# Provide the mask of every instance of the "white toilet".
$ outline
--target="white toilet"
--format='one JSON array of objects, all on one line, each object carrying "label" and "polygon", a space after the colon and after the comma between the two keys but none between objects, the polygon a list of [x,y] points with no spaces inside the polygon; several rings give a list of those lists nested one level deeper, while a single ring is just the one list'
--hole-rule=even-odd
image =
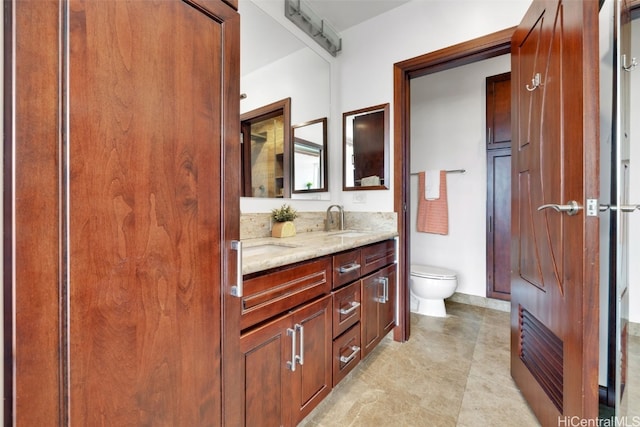
[{"label": "white toilet", "polygon": [[[457,288],[457,279],[456,272],[443,268],[424,265],[412,264],[410,275],[410,288],[412,303],[411,311],[425,315],[441,317],[446,317],[446,311],[444,299],[452,296]],[[414,302],[417,306],[414,310]]]}]

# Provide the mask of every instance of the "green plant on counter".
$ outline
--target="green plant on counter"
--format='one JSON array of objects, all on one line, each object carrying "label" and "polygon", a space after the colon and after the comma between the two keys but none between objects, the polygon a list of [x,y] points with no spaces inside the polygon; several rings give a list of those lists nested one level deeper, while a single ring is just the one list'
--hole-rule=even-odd
[{"label": "green plant on counter", "polygon": [[271,215],[274,221],[279,222],[283,222],[292,221],[298,216],[297,211],[290,206],[285,204],[279,208],[273,209]]}]

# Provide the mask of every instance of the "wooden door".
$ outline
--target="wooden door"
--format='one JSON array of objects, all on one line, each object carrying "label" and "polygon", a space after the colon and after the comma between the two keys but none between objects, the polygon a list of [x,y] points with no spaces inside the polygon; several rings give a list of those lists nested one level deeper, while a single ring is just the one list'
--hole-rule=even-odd
[{"label": "wooden door", "polygon": [[221,286],[231,281],[226,250],[230,240],[238,237],[239,168],[226,169],[225,164],[239,164],[239,19],[237,13],[223,2],[203,0],[199,2],[103,1],[94,2],[45,0],[8,3],[16,19],[10,35],[15,44],[15,96],[8,112],[15,122],[5,154],[16,161],[7,171],[14,181],[5,182],[5,194],[16,209],[5,212],[5,224],[13,224],[10,241],[5,240],[5,270],[14,274],[8,294],[16,303],[7,313],[11,318],[11,336],[6,338],[13,360],[13,382],[4,397],[11,411],[4,414],[19,425],[220,425],[222,421],[221,339]]},{"label": "wooden door", "polygon": [[332,388],[332,298],[330,294],[317,301],[307,305],[293,313],[293,322],[298,332],[300,362],[292,378],[292,407],[294,424],[298,423],[329,394]]},{"label": "wooden door", "polygon": [[[594,420],[598,417],[598,272],[598,215],[588,216],[583,208],[588,198],[597,200],[599,185],[598,167],[599,143],[598,80],[598,1],[535,0],[512,37],[512,87],[514,111],[512,197],[512,251],[511,370],[513,377],[541,423],[546,426],[557,425],[560,417],[573,416]],[[538,209],[549,204],[559,204],[560,213],[552,208]],[[580,207],[575,213],[569,210],[573,200]]]},{"label": "wooden door", "polygon": [[505,300],[510,300],[511,282],[511,273],[510,269],[511,263],[511,148],[502,148],[500,149],[487,150],[487,293],[487,297]]},{"label": "wooden door", "polygon": [[392,330],[395,326],[396,278],[396,265],[392,264],[362,279],[361,282],[362,286],[361,291],[362,302],[361,309],[361,344],[362,358],[366,357],[376,346],[388,332]]},{"label": "wooden door", "polygon": [[510,148],[511,144],[511,73],[509,72],[497,75],[486,77],[486,118],[487,150],[503,148]]},{"label": "wooden door", "polygon": [[381,335],[384,336],[395,327],[396,287],[396,265],[393,264],[380,271],[384,281],[382,285],[386,287],[383,293],[384,301],[380,300],[380,323]]},{"label": "wooden door", "polygon": [[379,326],[380,322],[380,315],[378,299],[382,297],[382,292],[379,283],[379,278],[377,274],[373,274],[361,279],[361,296],[362,300],[361,309],[361,344],[362,358],[366,357],[369,352],[373,350],[381,337],[381,334]]},{"label": "wooden door", "polygon": [[292,355],[293,345],[298,343],[293,340],[294,329],[291,316],[287,315],[265,325],[261,326],[242,336],[240,340],[241,362],[241,367],[235,374],[235,381],[242,386],[245,399],[237,399],[237,403],[243,402],[242,411],[242,425],[247,427],[260,426],[292,426],[292,402],[291,386],[293,373],[292,366],[296,363]]}]

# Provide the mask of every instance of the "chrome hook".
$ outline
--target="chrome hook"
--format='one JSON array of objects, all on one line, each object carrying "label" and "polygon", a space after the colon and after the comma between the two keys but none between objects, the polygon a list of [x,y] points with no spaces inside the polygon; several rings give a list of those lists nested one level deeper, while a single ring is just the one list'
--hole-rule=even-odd
[{"label": "chrome hook", "polygon": [[637,67],[638,63],[636,58],[632,57],[630,66],[626,64],[627,60],[627,58],[625,54],[623,54],[622,57],[622,67],[625,71],[630,72],[634,70]]},{"label": "chrome hook", "polygon": [[532,83],[532,87],[530,87],[527,83],[526,88],[527,90],[531,92],[532,92],[538,88],[541,84],[541,74],[539,73],[535,73],[534,77],[531,82]]}]

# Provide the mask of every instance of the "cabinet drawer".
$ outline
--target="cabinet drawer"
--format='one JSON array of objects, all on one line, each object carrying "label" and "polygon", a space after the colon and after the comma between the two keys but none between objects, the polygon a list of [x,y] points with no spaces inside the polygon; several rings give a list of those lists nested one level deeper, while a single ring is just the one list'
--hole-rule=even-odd
[{"label": "cabinet drawer", "polygon": [[345,284],[353,281],[359,278],[361,274],[361,256],[360,249],[356,249],[334,255],[333,258],[333,288],[335,289]]},{"label": "cabinet drawer", "polygon": [[369,273],[394,262],[395,258],[395,240],[386,240],[360,249],[361,253],[362,269],[361,274],[365,275]]},{"label": "cabinet drawer", "polygon": [[337,337],[360,320],[360,311],[361,297],[360,282],[358,281],[339,290],[334,292],[333,297],[333,338]]},{"label": "cabinet drawer", "polygon": [[245,329],[302,304],[318,296],[331,293],[331,257],[324,257],[315,260],[268,272],[251,275],[244,280],[244,296],[242,300],[242,309],[240,323],[241,330]]},{"label": "cabinet drawer", "polygon": [[360,325],[358,323],[339,337],[334,340],[333,345],[333,384],[334,388],[361,360],[360,343]]}]

